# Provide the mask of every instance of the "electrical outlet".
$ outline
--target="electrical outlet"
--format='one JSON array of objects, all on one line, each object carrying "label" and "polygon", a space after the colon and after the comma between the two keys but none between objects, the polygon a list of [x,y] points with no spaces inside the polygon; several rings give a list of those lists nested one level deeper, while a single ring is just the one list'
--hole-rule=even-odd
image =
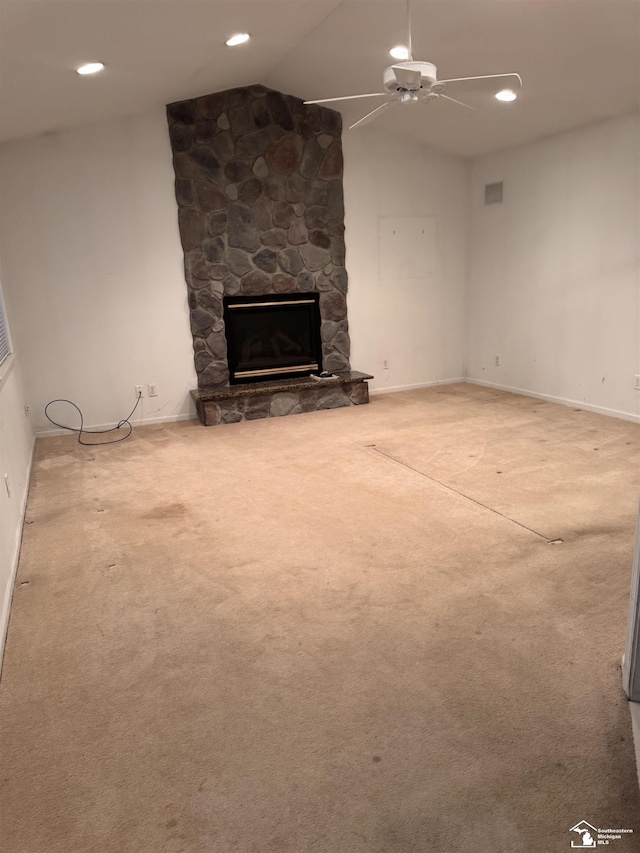
[{"label": "electrical outlet", "polygon": [[501,366],[501,356],[500,354],[496,354],[495,357],[495,366]]},{"label": "electrical outlet", "polygon": [[634,389],[640,391],[640,374],[636,374],[635,376]]},{"label": "electrical outlet", "polygon": [[148,385],[148,391],[149,397],[154,397],[158,395],[158,391],[157,384],[155,383],[151,383],[149,384]]},{"label": "electrical outlet", "polygon": [[385,370],[389,369],[389,364],[388,359],[384,358],[382,362],[383,366],[384,371]]},{"label": "electrical outlet", "polygon": [[29,405],[25,404],[24,407],[25,416],[27,416],[27,418],[30,414],[30,409]]},{"label": "electrical outlet", "polygon": [[144,386],[142,385],[136,385],[134,386],[135,390],[135,396],[136,398],[145,396],[144,391]]},{"label": "electrical outlet", "polygon": [[4,476],[5,486],[8,497],[11,497],[11,492],[9,480],[9,476],[10,475],[6,474]]}]

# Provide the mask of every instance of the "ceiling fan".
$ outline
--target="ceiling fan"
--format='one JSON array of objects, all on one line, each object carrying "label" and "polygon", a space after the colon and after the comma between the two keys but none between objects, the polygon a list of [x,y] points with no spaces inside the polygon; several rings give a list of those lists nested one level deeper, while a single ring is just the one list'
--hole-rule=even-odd
[{"label": "ceiling fan", "polygon": [[522,79],[516,72],[437,80],[437,67],[431,62],[413,60],[412,49],[410,7],[410,0],[407,0],[407,59],[396,63],[386,68],[383,74],[383,83],[384,91],[380,92],[324,99],[305,101],[305,104],[320,104],[374,97],[384,97],[388,99],[349,127],[353,129],[368,123],[390,108],[398,104],[417,103],[427,104],[438,99],[445,99],[471,110],[475,108],[450,96],[449,92],[458,93],[484,91],[492,91],[499,94],[505,93],[502,100],[513,100],[516,96],[515,92],[522,87]]}]

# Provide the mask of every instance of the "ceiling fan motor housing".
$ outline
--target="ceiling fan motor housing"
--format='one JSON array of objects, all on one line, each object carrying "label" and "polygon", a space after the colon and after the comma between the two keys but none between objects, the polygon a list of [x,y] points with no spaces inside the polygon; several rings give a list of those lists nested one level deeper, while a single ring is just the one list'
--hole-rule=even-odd
[{"label": "ceiling fan motor housing", "polygon": [[[429,91],[433,85],[437,82],[437,69],[435,65],[429,62],[417,61],[407,61],[405,62],[398,62],[393,66],[388,67],[384,72],[383,79],[383,84],[386,91],[391,94],[407,92]],[[411,72],[420,72],[420,80],[419,84],[407,83],[399,82],[395,69],[405,69]]]}]

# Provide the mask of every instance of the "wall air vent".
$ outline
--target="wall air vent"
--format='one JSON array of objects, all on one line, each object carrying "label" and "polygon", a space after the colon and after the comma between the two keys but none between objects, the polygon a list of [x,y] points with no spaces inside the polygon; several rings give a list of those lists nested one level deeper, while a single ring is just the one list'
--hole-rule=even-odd
[{"label": "wall air vent", "polygon": [[485,205],[500,203],[503,201],[503,181],[495,183],[486,184],[484,198]]}]

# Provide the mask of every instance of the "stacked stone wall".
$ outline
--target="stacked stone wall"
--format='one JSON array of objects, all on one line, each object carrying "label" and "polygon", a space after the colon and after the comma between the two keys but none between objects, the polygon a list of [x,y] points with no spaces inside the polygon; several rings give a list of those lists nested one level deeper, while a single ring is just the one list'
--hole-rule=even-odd
[{"label": "stacked stone wall", "polygon": [[223,296],[318,291],[320,295],[321,328],[324,369],[333,372],[349,371],[350,344],[347,321],[341,116],[336,112],[260,86],[250,86],[172,104],[166,107],[175,173],[175,187],[189,303],[196,372],[200,388],[229,384],[223,314]]}]

